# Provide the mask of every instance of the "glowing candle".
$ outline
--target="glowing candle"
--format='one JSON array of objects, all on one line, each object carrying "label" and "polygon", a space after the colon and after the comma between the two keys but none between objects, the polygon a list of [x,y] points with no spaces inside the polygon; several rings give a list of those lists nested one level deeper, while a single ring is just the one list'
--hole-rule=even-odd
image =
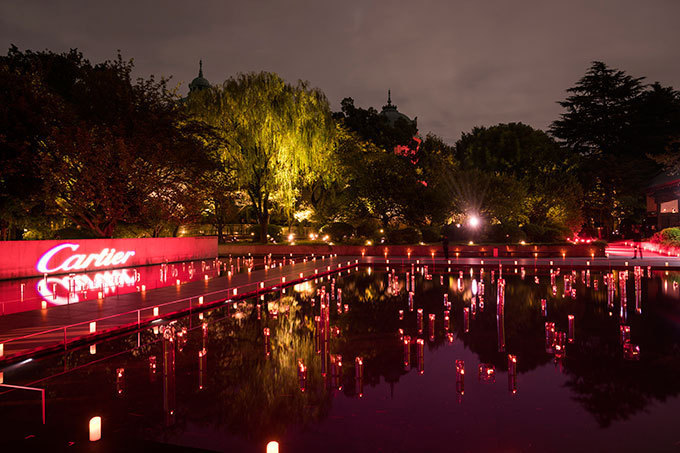
[{"label": "glowing candle", "polygon": [[573,343],[574,341],[574,315],[569,314],[571,315],[568,315],[568,339],[569,343]]},{"label": "glowing candle", "polygon": [[266,449],[266,453],[279,453],[279,446],[278,442],[275,441],[271,441],[267,444]]},{"label": "glowing candle", "polygon": [[363,359],[360,357],[356,357],[355,360],[355,375],[356,379],[362,379],[363,377]]},{"label": "glowing candle", "polygon": [[94,321],[89,323],[89,332],[91,333],[95,333],[96,331],[96,321],[95,323]]},{"label": "glowing candle", "polygon": [[89,351],[91,355],[95,355],[96,353],[96,346],[94,343],[92,346],[91,344]]},{"label": "glowing candle", "polygon": [[154,317],[158,317],[159,315],[159,307],[154,307],[153,310],[153,315]]},{"label": "glowing candle", "polygon": [[511,375],[516,375],[517,371],[516,366],[517,368],[517,360],[516,355],[510,354],[508,354],[508,373]]},{"label": "glowing candle", "polygon": [[424,340],[422,339],[417,339],[416,344],[417,342],[417,365],[419,374],[424,374]]},{"label": "glowing candle", "polygon": [[89,441],[93,442],[97,441],[101,439],[101,416],[94,416],[89,421]]}]

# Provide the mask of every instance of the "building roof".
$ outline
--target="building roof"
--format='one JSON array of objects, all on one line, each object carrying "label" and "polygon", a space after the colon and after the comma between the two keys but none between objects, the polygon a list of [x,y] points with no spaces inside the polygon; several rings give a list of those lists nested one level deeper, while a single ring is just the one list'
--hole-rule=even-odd
[{"label": "building roof", "polygon": [[202,64],[202,59],[199,62],[199,71],[198,76],[192,80],[189,85],[190,92],[194,92],[194,91],[208,88],[211,86],[208,80],[203,77]]},{"label": "building roof", "polygon": [[652,192],[655,190],[668,186],[680,184],[680,175],[674,175],[667,172],[662,172],[652,179],[652,180],[646,188],[647,192]]},{"label": "building roof", "polygon": [[390,126],[394,126],[398,119],[402,119],[409,123],[415,124],[417,120],[412,120],[404,114],[398,111],[396,105],[392,104],[391,99],[391,90],[388,90],[388,101],[386,105],[382,107],[382,110],[380,114],[386,118],[390,124]]}]

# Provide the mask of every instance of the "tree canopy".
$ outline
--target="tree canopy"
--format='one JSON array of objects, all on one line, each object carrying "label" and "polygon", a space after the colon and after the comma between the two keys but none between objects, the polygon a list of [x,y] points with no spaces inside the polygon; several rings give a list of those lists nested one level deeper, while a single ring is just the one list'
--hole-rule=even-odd
[{"label": "tree canopy", "polygon": [[660,168],[657,162],[668,161],[672,167],[673,154],[669,154],[671,144],[680,136],[680,124],[678,113],[680,104],[678,94],[670,87],[665,88],[658,84],[644,85],[644,77],[633,77],[620,70],[608,67],[605,63],[595,61],[576,85],[567,90],[568,97],[559,103],[566,111],[552,124],[550,131],[579,161],[578,177],[585,191],[583,202],[588,223],[593,227],[604,227],[612,231],[625,217],[640,221],[644,211],[643,189]]},{"label": "tree canopy", "polygon": [[335,145],[335,130],[327,100],[321,91],[309,87],[308,83],[300,81],[293,85],[286,82],[276,74],[265,72],[243,74],[229,79],[221,86],[202,91],[189,99],[189,110],[195,117],[216,129],[223,139],[221,150],[223,163],[232,173],[238,188],[247,194],[256,212],[260,226],[260,241],[266,241],[272,199],[276,201],[291,215],[302,185],[324,175],[324,170],[328,168],[330,154]]},{"label": "tree canopy", "polygon": [[[116,60],[93,64],[75,50],[62,54],[47,52],[22,52],[13,47],[0,61],[1,80],[8,84],[15,80],[19,85],[20,92],[7,85],[2,91],[6,102],[0,102],[7,139],[2,140],[2,154],[19,167],[2,174],[8,188],[25,177],[34,188],[23,194],[6,190],[3,199],[25,204],[30,200],[44,207],[43,215],[51,213],[62,215],[82,229],[85,235],[111,237],[120,223],[143,223],[162,211],[162,222],[185,219],[200,210],[188,195],[196,175],[209,166],[203,146],[195,137],[193,127],[185,121],[176,98],[167,88],[167,80],[131,80],[132,63],[124,61],[119,55]],[[22,119],[17,124],[7,120],[17,115]],[[157,234],[159,225],[148,225]],[[38,109],[26,109],[26,101]]]}]

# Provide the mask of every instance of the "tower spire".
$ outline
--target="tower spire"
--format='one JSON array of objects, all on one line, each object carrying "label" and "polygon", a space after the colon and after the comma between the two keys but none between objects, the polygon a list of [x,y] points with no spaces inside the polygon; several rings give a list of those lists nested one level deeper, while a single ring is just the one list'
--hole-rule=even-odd
[{"label": "tower spire", "polygon": [[198,77],[203,77],[202,66],[202,60],[203,59],[199,60],[199,73]]},{"label": "tower spire", "polygon": [[392,105],[391,100],[391,91],[392,90],[388,89],[388,106],[391,106]]}]

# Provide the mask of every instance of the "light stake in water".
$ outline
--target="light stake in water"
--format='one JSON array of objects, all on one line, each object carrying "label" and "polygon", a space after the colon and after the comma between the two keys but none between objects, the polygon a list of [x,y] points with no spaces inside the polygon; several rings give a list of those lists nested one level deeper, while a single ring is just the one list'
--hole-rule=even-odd
[{"label": "light stake in water", "polygon": [[459,395],[464,395],[464,377],[465,373],[464,362],[463,360],[455,360],[456,376],[456,390]]},{"label": "light stake in water", "polygon": [[404,370],[407,372],[410,366],[410,351],[411,337],[409,336],[404,336],[403,340],[404,352]]},{"label": "light stake in water", "polygon": [[517,360],[516,356],[512,354],[508,354],[508,363],[509,391],[514,394],[517,392],[517,384],[516,380],[517,376]]},{"label": "light stake in water", "polygon": [[123,393],[124,389],[124,368],[117,368],[116,371],[116,386],[117,394],[121,395]]}]

